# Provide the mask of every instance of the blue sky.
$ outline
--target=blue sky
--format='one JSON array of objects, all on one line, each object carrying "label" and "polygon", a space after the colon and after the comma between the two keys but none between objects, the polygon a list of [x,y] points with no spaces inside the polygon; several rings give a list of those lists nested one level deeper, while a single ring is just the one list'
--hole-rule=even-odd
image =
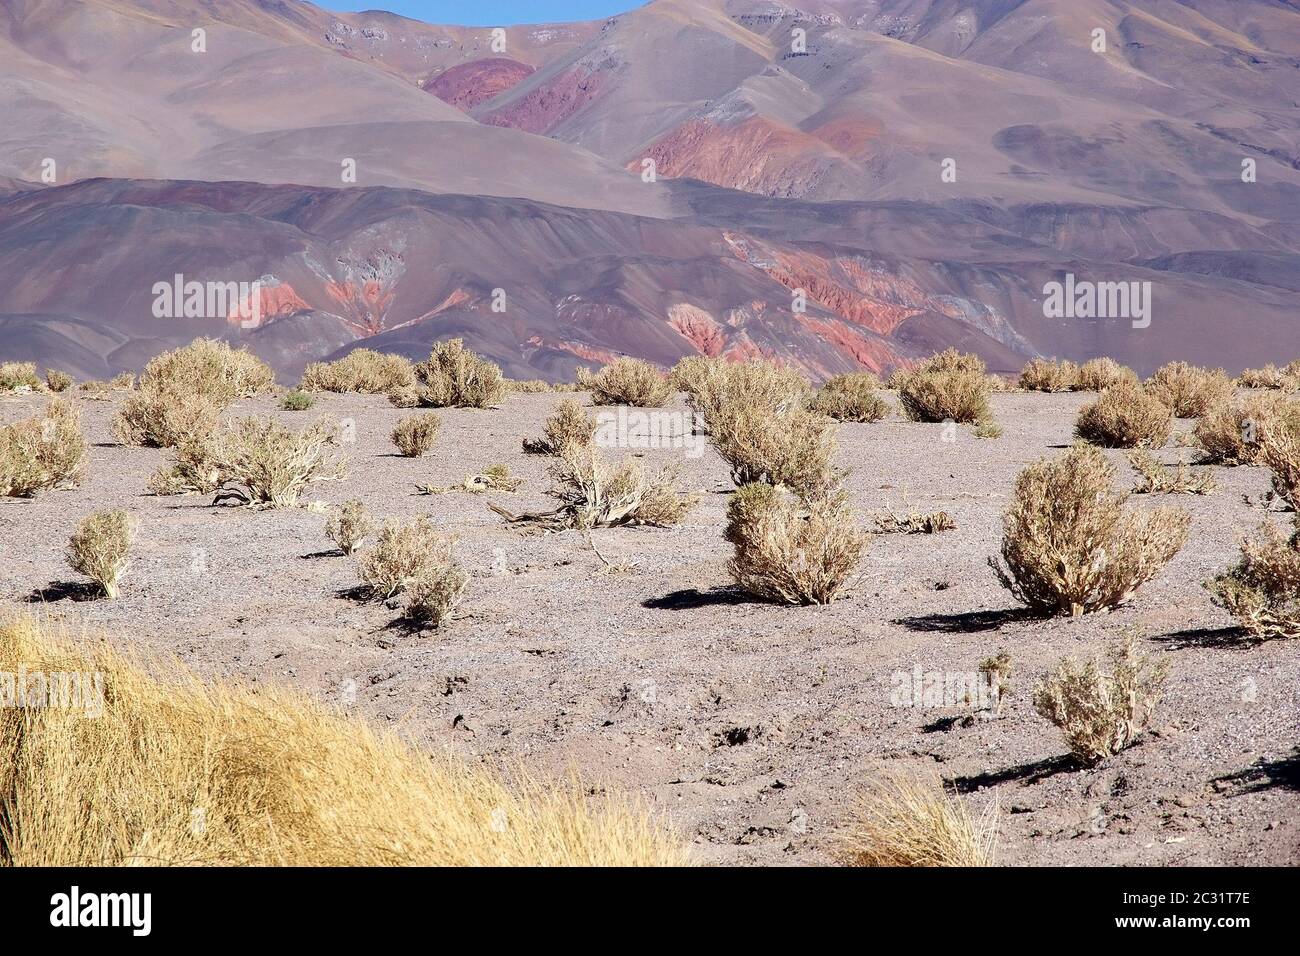
[{"label": "blue sky", "polygon": [[318,4],[328,9],[344,11],[384,10],[432,23],[475,26],[503,26],[521,23],[544,23],[596,19],[627,11],[641,5],[645,0],[317,0]]}]

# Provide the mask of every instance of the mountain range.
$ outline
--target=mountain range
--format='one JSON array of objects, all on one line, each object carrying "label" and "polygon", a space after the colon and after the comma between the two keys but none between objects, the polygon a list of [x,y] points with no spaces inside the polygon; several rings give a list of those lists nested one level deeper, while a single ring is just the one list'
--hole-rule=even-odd
[{"label": "mountain range", "polygon": [[[385,13],[338,14],[292,0],[0,0],[0,359],[27,359],[96,378],[140,366],[154,353],[204,333],[246,343],[291,379],[306,363],[363,345],[419,356],[436,340],[458,335],[517,377],[571,378],[575,368],[631,353],[666,366],[687,355],[765,356],[796,364],[816,378],[863,367],[883,372],[949,345],[980,352],[993,368],[1010,372],[1037,354],[1079,359],[1107,353],[1145,373],[1176,357],[1233,370],[1295,355],[1300,274],[1300,6],[1281,0],[964,0],[657,0],[608,21],[489,29],[433,26]],[[260,280],[259,322],[157,318],[151,308],[155,283],[176,277],[215,282]],[[1084,283],[1150,283],[1151,318],[1046,316],[1045,285],[1070,276]]]}]

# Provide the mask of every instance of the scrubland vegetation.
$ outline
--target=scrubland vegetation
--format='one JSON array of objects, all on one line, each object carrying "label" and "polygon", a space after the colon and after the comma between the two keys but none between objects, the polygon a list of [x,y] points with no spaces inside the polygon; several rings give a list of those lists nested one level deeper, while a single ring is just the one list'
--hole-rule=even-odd
[{"label": "scrubland vegetation", "polygon": [[[583,394],[557,399],[545,383],[512,382],[457,340],[437,344],[424,363],[358,349],[336,362],[310,364],[293,392],[275,386],[269,367],[244,350],[203,339],[151,361],[136,382],[82,383],[26,363],[0,363],[0,390],[27,397],[37,413],[0,426],[0,498],[42,498],[85,479],[88,442],[79,401],[113,400],[111,432],[122,445],[162,447],[164,464],[139,492],[212,496],[212,504],[247,505],[229,520],[264,521],[247,510],[303,509],[325,514],[312,528],[339,548],[309,558],[340,562],[359,585],[346,603],[380,613],[409,641],[460,642],[494,605],[494,577],[465,557],[467,539],[420,506],[447,492],[499,529],[545,537],[560,552],[579,536],[608,572],[638,578],[645,554],[702,531],[724,546],[725,560],[699,563],[695,572],[721,574],[711,593],[741,621],[769,612],[815,633],[806,614],[853,607],[868,647],[882,587],[903,586],[881,554],[892,545],[925,549],[962,533],[947,510],[890,510],[870,456],[845,464],[844,436],[871,436],[873,455],[921,422],[974,425],[964,436],[996,437],[995,400],[1068,402],[1078,442],[1026,463],[1010,486],[969,492],[1004,498],[999,556],[967,563],[1006,590],[1026,618],[1080,629],[1083,616],[1121,611],[1180,554],[1199,508],[1214,506],[1221,477],[1254,468],[1269,478],[1268,512],[1195,592],[1234,626],[1239,645],[1300,636],[1300,403],[1293,394],[1299,365],[1249,370],[1235,383],[1223,373],[1171,362],[1145,382],[1111,359],[1030,361],[1019,375],[1020,390],[1056,394],[1007,396],[979,358],[949,350],[889,376],[897,410],[872,371],[835,375],[816,389],[798,370],[775,362],[688,358],[668,371],[629,357],[578,377],[592,404],[691,413],[721,470],[719,488],[698,488],[678,462],[604,446]],[[101,670],[112,687],[99,722],[0,708],[0,864],[168,861],[225,864],[574,863],[677,864],[687,860],[680,834],[664,821],[609,799],[427,755],[295,695],[165,674],[120,656],[101,643],[76,643],[27,617],[0,624],[0,660]],[[1116,761],[1153,726],[1177,663],[1127,628],[1122,640],[1035,664],[1032,696],[1022,705],[1080,768]],[[848,865],[993,866],[1003,811],[991,796],[965,797],[946,782],[879,773],[842,797],[843,811],[823,833],[828,853]],[[67,542],[66,563],[118,606],[132,602],[148,545],[135,511],[94,504]],[[289,412],[332,403],[345,393],[388,396],[382,440],[413,504],[397,511],[350,477],[337,423],[327,417],[294,429]],[[525,478],[460,443],[455,417],[528,400],[552,402],[508,441],[531,456]],[[979,663],[980,674],[1010,674],[1012,656],[1005,649]],[[338,505],[305,501],[309,488],[339,482]],[[547,503],[536,510],[507,510],[505,494]],[[592,532],[622,550],[617,562],[598,551]],[[1000,720],[1006,687],[980,719]],[[500,809],[511,823],[501,829],[481,822]],[[509,431],[518,420],[498,413],[491,426]],[[63,786],[50,783],[50,767],[69,775]],[[272,395],[250,415],[241,404]]]}]

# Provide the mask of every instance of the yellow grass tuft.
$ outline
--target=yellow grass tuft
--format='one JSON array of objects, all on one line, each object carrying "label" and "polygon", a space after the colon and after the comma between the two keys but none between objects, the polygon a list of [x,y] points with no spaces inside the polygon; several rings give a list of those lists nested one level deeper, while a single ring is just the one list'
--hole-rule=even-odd
[{"label": "yellow grass tuft", "polygon": [[859,797],[853,819],[839,831],[836,842],[839,855],[847,865],[874,867],[985,867],[995,865],[998,805],[992,801],[982,815],[974,816],[961,796],[945,792],[940,784],[927,782],[915,777],[890,775],[874,783]]}]

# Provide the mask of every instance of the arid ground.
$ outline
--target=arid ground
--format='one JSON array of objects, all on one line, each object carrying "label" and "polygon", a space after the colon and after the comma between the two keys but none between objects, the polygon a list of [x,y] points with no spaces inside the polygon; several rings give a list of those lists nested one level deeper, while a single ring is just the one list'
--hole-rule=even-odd
[{"label": "arid ground", "polygon": [[[303,426],[319,413],[353,424],[347,479],[314,486],[304,498],[335,504],[357,496],[378,516],[429,516],[459,537],[459,555],[474,577],[456,620],[436,632],[411,633],[395,626],[397,610],[356,599],[356,566],[323,536],[324,514],[310,508],[257,512],[196,497],[153,497],[144,488],[164,452],[114,445],[107,425],[117,403],[80,400],[92,448],[80,488],[0,501],[0,603],[14,610],[34,607],[154,653],[176,656],[204,675],[296,687],[395,729],[417,743],[551,776],[577,772],[588,785],[639,797],[669,820],[704,864],[817,864],[833,861],[833,834],[863,782],[884,768],[941,775],[978,807],[999,801],[1000,861],[1011,864],[1300,864],[1300,660],[1292,643],[1245,643],[1200,584],[1235,560],[1238,535],[1263,521],[1267,473],[1259,468],[1215,468],[1220,488],[1209,496],[1154,496],[1192,512],[1192,537],[1177,558],[1121,611],[1077,619],[1023,619],[986,564],[1000,542],[1000,517],[1016,473],[1036,457],[1061,454],[1086,395],[1009,394],[992,397],[1003,437],[991,441],[899,419],[841,427],[840,461],[864,526],[876,510],[948,510],[958,529],[933,535],[882,535],[872,540],[855,593],[826,608],[793,608],[750,602],[730,591],[722,518],[733,485],[712,448],[693,459],[679,449],[646,452],[648,462],[675,460],[702,501],[678,528],[521,535],[487,508],[489,500],[516,512],[547,507],[546,458],[521,454],[520,439],[536,435],[561,395],[513,395],[497,410],[448,409],[434,451],[423,460],[397,457],[387,435],[402,413],[381,396],[323,395],[309,413],[283,412],[272,397],[240,402],[225,414],[266,414]],[[1059,731],[1035,713],[1028,697],[1035,681],[1064,655],[1095,653],[1130,629],[1173,668],[1152,732],[1098,768],[1073,766]],[[129,509],[141,521],[132,566],[118,601],[88,600],[64,561],[64,544],[81,516],[111,506]],[[999,717],[967,719],[969,707],[893,707],[894,674],[901,671],[968,672],[1003,648],[1013,657],[1012,692]],[[499,461],[526,480],[518,494],[419,496],[416,483],[448,485]],[[0,397],[0,423],[28,417],[50,400],[44,394]],[[1157,454],[1166,463],[1195,453],[1174,443]],[[1110,451],[1126,484],[1132,473],[1120,453]]]}]

